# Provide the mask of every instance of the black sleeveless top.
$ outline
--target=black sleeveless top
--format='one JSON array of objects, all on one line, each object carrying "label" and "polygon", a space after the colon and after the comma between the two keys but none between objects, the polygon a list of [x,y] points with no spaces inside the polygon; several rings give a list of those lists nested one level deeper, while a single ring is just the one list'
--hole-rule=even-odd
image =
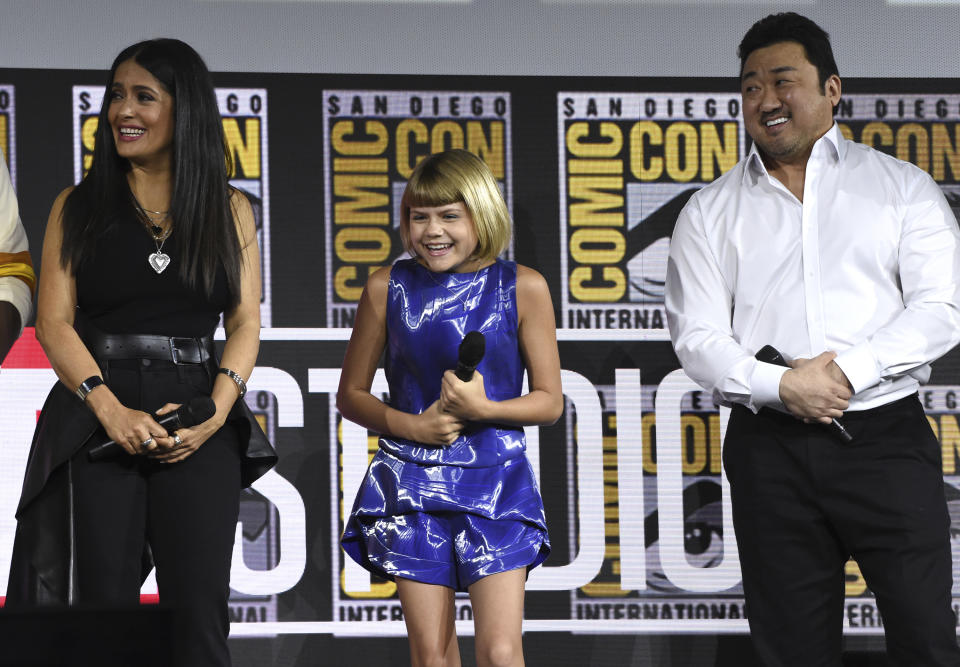
[{"label": "black sleeveless top", "polygon": [[163,273],[157,274],[148,262],[148,256],[156,251],[156,246],[150,234],[137,219],[130,220],[112,226],[98,241],[93,256],[83,263],[75,276],[78,306],[84,318],[102,332],[118,334],[152,334],[168,336],[199,337],[212,333],[217,325],[220,315],[230,304],[225,269],[218,267],[212,298],[207,298],[201,285],[192,290],[179,279],[180,262],[185,261],[178,254],[173,243],[176,227],[163,246],[163,250],[172,260]]}]

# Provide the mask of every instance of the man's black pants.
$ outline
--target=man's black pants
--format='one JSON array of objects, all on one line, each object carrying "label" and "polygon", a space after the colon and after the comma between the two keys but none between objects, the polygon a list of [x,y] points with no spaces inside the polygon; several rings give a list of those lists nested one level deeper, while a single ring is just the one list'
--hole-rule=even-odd
[{"label": "man's black pants", "polygon": [[849,413],[842,419],[854,442],[845,444],[819,424],[808,424],[767,408],[756,415],[740,405],[733,409],[725,437],[723,458],[731,489],[733,514],[752,638],[763,665],[840,666],[846,560],[853,556],[876,599],[884,623],[889,657],[898,665],[960,665],[955,618],[951,605],[952,571],[948,514],[944,495],[940,445],[930,428],[916,394],[874,409]]}]

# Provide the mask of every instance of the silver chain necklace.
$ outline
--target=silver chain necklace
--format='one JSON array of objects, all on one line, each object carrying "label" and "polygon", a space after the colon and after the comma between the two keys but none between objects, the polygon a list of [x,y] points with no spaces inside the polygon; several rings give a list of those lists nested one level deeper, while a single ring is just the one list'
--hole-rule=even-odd
[{"label": "silver chain necklace", "polygon": [[[169,211],[155,211],[144,209],[134,197],[135,205],[138,215],[154,242],[157,251],[148,255],[148,264],[157,274],[161,274],[171,263],[170,255],[162,252],[163,245],[172,232],[172,225],[165,230],[160,226],[169,216]],[[157,220],[149,215],[163,216]]]},{"label": "silver chain necklace", "polygon": [[[457,299],[462,305],[465,312],[471,309],[470,308],[467,303],[458,293],[445,284],[436,279],[433,271],[426,267],[424,267],[432,281],[439,287],[441,287]],[[469,292],[476,282],[476,276],[467,286],[465,291]],[[479,273],[479,269],[478,271],[475,273]]]}]

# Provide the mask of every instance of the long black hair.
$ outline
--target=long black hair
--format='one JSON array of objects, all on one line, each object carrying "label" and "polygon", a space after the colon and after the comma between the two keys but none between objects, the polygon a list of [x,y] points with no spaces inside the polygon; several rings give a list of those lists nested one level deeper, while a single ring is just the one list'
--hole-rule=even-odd
[{"label": "long black hair", "polygon": [[118,155],[108,117],[113,80],[120,64],[132,60],[152,74],[173,98],[174,130],[172,157],[172,191],[169,213],[175,229],[169,241],[183,261],[178,262],[179,279],[192,288],[202,288],[208,297],[212,295],[217,268],[222,264],[226,273],[231,306],[238,302],[240,293],[241,247],[231,207],[231,189],[227,178],[232,166],[210,73],[200,56],[187,43],[174,39],[154,39],[135,44],[123,50],[113,62],[99,115],[92,164],[85,178],[69,195],[64,205],[61,265],[75,275],[92,254],[98,238],[116,224],[136,218],[135,202],[126,177],[131,167],[128,161]]}]

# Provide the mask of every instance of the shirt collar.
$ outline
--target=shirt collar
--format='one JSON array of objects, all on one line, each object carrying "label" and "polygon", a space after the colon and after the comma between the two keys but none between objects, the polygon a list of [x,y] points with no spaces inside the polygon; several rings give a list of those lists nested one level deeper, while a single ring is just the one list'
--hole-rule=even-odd
[{"label": "shirt collar", "polygon": [[[842,135],[835,121],[831,128],[815,142],[811,155],[811,159],[821,159],[828,157],[835,163],[841,162],[846,154],[846,141]],[[767,170],[758,151],[756,143],[754,141],[746,159],[746,167],[743,172],[742,182],[746,183],[748,178],[751,184],[756,184],[761,176],[768,176]]]}]

